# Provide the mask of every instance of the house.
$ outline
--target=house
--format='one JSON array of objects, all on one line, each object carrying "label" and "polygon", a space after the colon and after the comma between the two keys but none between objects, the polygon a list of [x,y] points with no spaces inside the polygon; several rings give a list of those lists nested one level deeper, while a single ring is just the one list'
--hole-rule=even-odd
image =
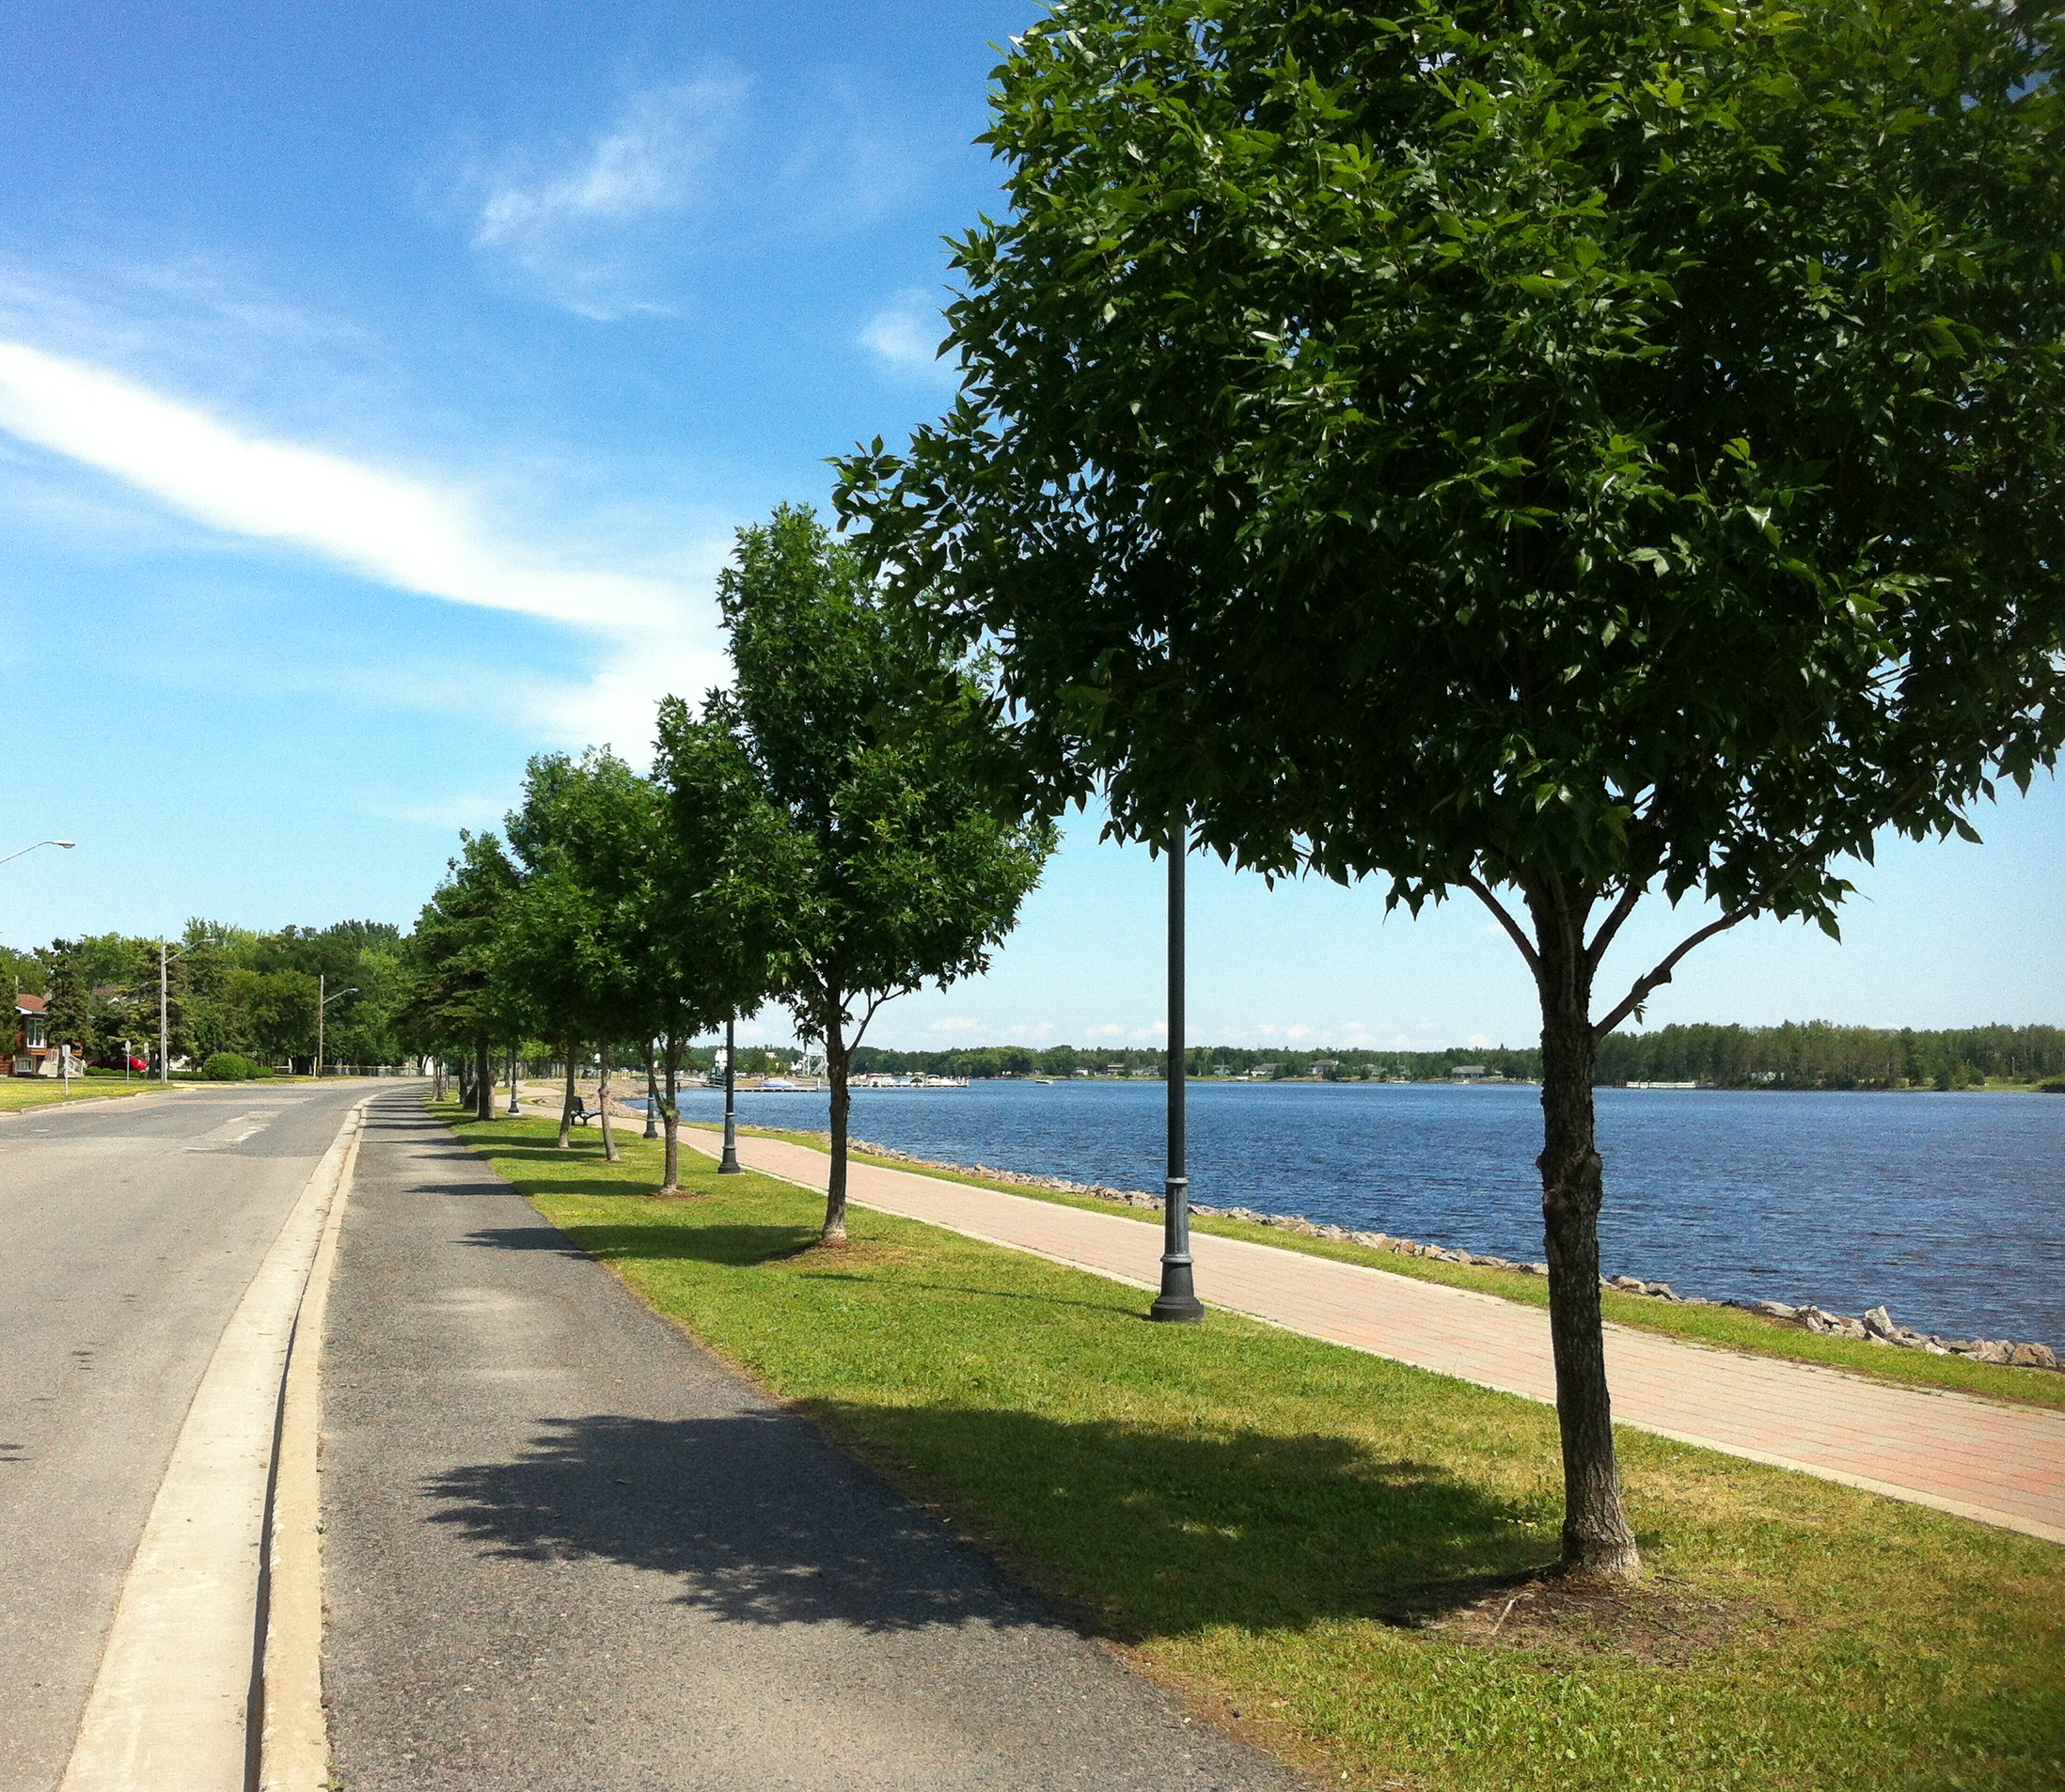
[{"label": "house", "polygon": [[1318,1079],[1330,1079],[1339,1068],[1338,1061],[1329,1060],[1312,1061],[1309,1070],[1310,1077]]},{"label": "house", "polygon": [[24,992],[15,996],[15,1030],[11,1057],[11,1075],[54,1077],[60,1074],[58,1046],[46,1043],[48,1007],[45,998]]},{"label": "house", "polygon": [[1476,1082],[1490,1079],[1490,1072],[1486,1065],[1452,1065],[1450,1072],[1451,1080],[1458,1082]]}]

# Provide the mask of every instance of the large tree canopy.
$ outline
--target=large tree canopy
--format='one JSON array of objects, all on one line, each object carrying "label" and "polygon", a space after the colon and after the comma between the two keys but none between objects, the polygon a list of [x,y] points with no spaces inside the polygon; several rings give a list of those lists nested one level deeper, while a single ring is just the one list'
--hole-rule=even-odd
[{"label": "large tree canopy", "polygon": [[2065,153],[2054,0],[2011,8],[1916,0],[1773,5],[1064,0],[1000,70],[990,144],[1007,165],[1011,214],[963,240],[950,342],[964,369],[960,402],[898,457],[875,448],[844,464],[841,511],[940,629],[998,647],[997,693],[1037,786],[1064,796],[1103,785],[1119,831],[1159,840],[1188,811],[1207,845],[1261,869],[1382,875],[1411,904],[1465,887],[1491,904],[1537,978],[1544,1014],[1545,1199],[1574,1563],[1631,1571],[1633,1539],[1619,1514],[1598,1335],[1591,1051],[1671,970],[1667,959],[1595,1017],[1591,986],[1604,951],[1645,890],[1715,898],[1725,925],[1758,912],[1836,920],[1843,854],[1868,856],[1876,831],[1969,832],[1968,804],[2056,761],[2065,621]]}]

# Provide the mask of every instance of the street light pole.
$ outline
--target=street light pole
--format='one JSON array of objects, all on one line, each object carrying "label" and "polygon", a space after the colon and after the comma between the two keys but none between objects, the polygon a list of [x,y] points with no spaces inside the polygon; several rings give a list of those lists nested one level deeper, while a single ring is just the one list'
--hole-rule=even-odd
[{"label": "street light pole", "polygon": [[742,1173],[736,1150],[735,1078],[735,1015],[728,1018],[726,1031],[725,1105],[722,1154],[717,1173],[724,1174]]},{"label": "street light pole", "polygon": [[1178,822],[1169,845],[1168,921],[1168,1001],[1166,1169],[1160,1291],[1148,1314],[1152,1321],[1198,1324],[1206,1312],[1195,1294],[1189,1225],[1189,1186],[1186,1151],[1185,937],[1185,861],[1188,850],[1188,823]]},{"label": "street light pole", "polygon": [[314,1079],[320,1082],[324,1054],[325,1036],[324,1031],[326,1008],[329,1002],[358,991],[355,985],[331,995],[323,994],[326,987],[326,972],[319,972],[318,1042],[313,1072]]},{"label": "street light pole", "polygon": [[167,971],[169,957],[185,948],[172,949],[161,936],[159,993],[159,1079],[162,1085],[169,1087]]}]

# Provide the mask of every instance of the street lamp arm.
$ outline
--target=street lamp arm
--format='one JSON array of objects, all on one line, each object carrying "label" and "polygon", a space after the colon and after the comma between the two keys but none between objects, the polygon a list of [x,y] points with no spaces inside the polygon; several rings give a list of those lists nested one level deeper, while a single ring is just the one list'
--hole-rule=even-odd
[{"label": "street lamp arm", "polygon": [[68,850],[76,846],[77,842],[71,840],[51,839],[39,841],[0,857],[0,863],[5,863],[23,856],[42,846],[55,846]]},{"label": "street lamp arm", "polygon": [[358,993],[356,985],[345,989],[331,993],[321,999],[319,1006],[325,1009],[332,1002],[347,995]]}]

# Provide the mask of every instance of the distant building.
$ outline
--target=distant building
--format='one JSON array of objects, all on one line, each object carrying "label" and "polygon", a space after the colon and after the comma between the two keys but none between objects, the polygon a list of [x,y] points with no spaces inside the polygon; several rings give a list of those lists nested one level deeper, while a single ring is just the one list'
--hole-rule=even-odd
[{"label": "distant building", "polygon": [[1246,1074],[1247,1079],[1257,1080],[1273,1080],[1279,1074],[1280,1066],[1274,1063],[1253,1065]]},{"label": "distant building", "polygon": [[1316,1078],[1330,1078],[1339,1068],[1338,1061],[1323,1060],[1312,1062],[1309,1069],[1309,1075]]},{"label": "distant building", "polygon": [[1122,1063],[1108,1063],[1103,1069],[1103,1075],[1112,1077],[1125,1077],[1127,1074],[1127,1067]]},{"label": "distant building", "polygon": [[59,1075],[59,1048],[47,1043],[48,1007],[44,998],[22,992],[15,997],[15,1023],[10,1069],[14,1076],[55,1077]]},{"label": "distant building", "polygon": [[1481,1065],[1457,1065],[1451,1067],[1450,1076],[1452,1081],[1462,1082],[1474,1082],[1488,1079],[1491,1074],[1488,1067]]}]

